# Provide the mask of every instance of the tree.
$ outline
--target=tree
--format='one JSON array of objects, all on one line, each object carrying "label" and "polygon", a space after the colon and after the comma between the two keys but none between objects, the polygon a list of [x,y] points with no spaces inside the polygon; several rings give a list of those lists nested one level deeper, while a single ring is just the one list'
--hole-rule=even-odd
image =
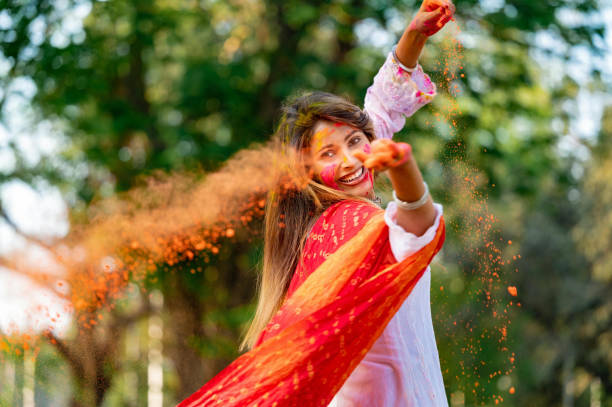
[{"label": "tree", "polygon": [[[5,89],[18,78],[29,78],[37,89],[31,100],[39,117],[61,125],[69,141],[60,162],[45,158],[33,167],[20,161],[10,173],[0,175],[0,183],[17,178],[29,182],[39,176],[77,192],[72,217],[87,220],[87,205],[119,191],[131,190],[155,170],[214,170],[237,150],[268,137],[273,130],[274,112],[284,98],[298,88],[312,88],[347,94],[359,102],[384,56],[370,41],[382,29],[398,34],[397,26],[405,26],[409,9],[403,2],[371,3],[360,1],[304,2],[298,1],[169,3],[137,1],[93,2],[81,29],[65,23],[79,10],[88,11],[87,3],[69,2],[64,8],[52,2],[4,2],[2,9],[10,22],[0,28],[2,56],[10,68],[2,80]],[[451,230],[445,252],[446,273],[437,273],[445,291],[438,293],[447,305],[439,306],[438,332],[448,332],[441,340],[449,394],[462,390],[469,405],[498,394],[499,377],[489,378],[487,373],[508,365],[497,353],[496,333],[474,342],[475,333],[500,328],[500,320],[491,316],[485,287],[491,272],[502,276],[493,291],[495,312],[503,313],[507,305],[503,280],[515,266],[488,262],[488,255],[509,258],[522,252],[521,270],[529,270],[541,259],[555,259],[560,246],[569,255],[578,249],[567,239],[552,243],[534,227],[521,239],[524,228],[543,224],[557,234],[576,223],[563,216],[574,207],[553,212],[544,203],[537,207],[543,218],[526,217],[535,202],[547,201],[538,192],[551,183],[561,181],[558,190],[544,189],[557,198],[574,186],[555,149],[560,132],[550,125],[556,119],[565,124],[572,116],[559,107],[573,99],[578,85],[563,72],[558,81],[550,81],[534,55],[541,51],[565,61],[571,46],[583,45],[595,52],[604,29],[587,21],[573,26],[563,18],[564,11],[585,15],[598,12],[596,1],[572,2],[490,3],[457,1],[458,21],[464,24],[464,46],[459,54],[443,42],[432,42],[421,62],[439,83],[445,83],[444,70],[458,60],[463,68],[448,86],[457,85],[461,91],[456,100],[463,115],[451,117],[453,99],[440,92],[433,109],[422,111],[408,122],[404,135],[419,153],[434,193],[444,201]],[[188,395],[236,355],[228,344],[236,340],[250,309],[241,306],[252,299],[257,243],[237,242],[221,249],[222,256],[203,264],[200,258],[184,259],[164,272],[165,266],[152,274],[165,298],[163,314],[169,321],[183,320],[170,333],[166,349],[177,372],[176,400]],[[526,379],[524,400],[558,384],[546,374],[544,380]],[[537,34],[553,35],[568,51],[547,51],[532,39]],[[497,235],[481,229],[479,215],[499,214],[499,222],[489,222],[490,229],[500,228]],[[521,302],[541,311],[540,301],[549,294],[532,293]],[[566,271],[589,266],[578,260],[561,264]],[[84,164],[88,169],[75,176],[64,170]],[[444,113],[457,123],[450,129],[443,119]],[[216,340],[224,323],[225,345]],[[490,361],[486,368],[478,367],[481,358]],[[519,317],[512,327],[525,326]],[[460,307],[459,319],[455,318],[454,306]],[[0,97],[4,104],[10,94],[5,92]],[[557,282],[559,274],[546,277]]]}]

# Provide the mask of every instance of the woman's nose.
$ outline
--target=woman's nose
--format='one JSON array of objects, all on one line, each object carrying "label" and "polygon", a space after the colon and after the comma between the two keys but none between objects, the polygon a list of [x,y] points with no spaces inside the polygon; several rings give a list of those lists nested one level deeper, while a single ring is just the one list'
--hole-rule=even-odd
[{"label": "woman's nose", "polygon": [[360,161],[355,157],[348,151],[344,151],[343,154],[341,167],[344,168],[351,168],[355,167],[359,165]]}]

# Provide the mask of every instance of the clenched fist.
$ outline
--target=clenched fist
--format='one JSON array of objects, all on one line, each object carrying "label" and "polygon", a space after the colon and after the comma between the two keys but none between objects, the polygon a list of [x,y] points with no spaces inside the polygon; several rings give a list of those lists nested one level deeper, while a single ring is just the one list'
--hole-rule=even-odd
[{"label": "clenched fist", "polygon": [[452,19],[455,11],[455,7],[451,0],[424,0],[419,10],[410,24],[409,29],[414,30],[428,36],[432,36],[444,27],[445,24]]},{"label": "clenched fist", "polygon": [[396,167],[404,163],[410,159],[412,153],[410,144],[404,143],[397,143],[387,139],[379,139],[374,141],[362,151],[354,152],[353,156],[363,162],[365,167],[377,171],[384,171],[390,168]]}]

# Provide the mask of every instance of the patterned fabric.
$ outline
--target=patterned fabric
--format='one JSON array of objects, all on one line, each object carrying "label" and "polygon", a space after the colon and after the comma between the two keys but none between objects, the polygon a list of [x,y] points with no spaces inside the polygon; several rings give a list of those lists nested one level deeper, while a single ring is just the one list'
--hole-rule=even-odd
[{"label": "patterned fabric", "polygon": [[444,242],[444,223],[441,217],[434,239],[420,250],[401,262],[396,262],[390,249],[388,228],[384,220],[384,211],[361,202],[343,201],[329,208],[318,220],[311,232],[300,265],[288,296],[261,336],[257,346],[237,359],[194,394],[178,406],[182,407],[219,405],[226,406],[326,406],[374,343],[415,286]]},{"label": "patterned fabric", "polygon": [[[387,325],[383,332],[332,400],[329,407],[400,407],[419,406],[444,407],[448,405],[444,387],[431,316],[431,309],[429,297],[431,274],[428,268],[411,293]],[[390,53],[376,76],[366,95],[364,110],[371,116],[377,138],[390,138],[404,126],[406,118],[431,101],[436,93],[435,86],[419,65],[411,75],[404,71]],[[401,261],[429,243],[435,235],[442,213],[442,206],[435,204],[438,214],[435,222],[423,236],[417,236],[406,232],[394,222],[395,205],[392,201],[386,209],[385,219],[389,229],[389,241],[396,261]]]},{"label": "patterned fabric", "polygon": [[[287,296],[291,296],[309,275],[313,271],[332,253],[336,251],[341,245],[353,238],[361,228],[372,216],[380,211],[378,207],[365,203],[356,203],[351,213],[346,209],[346,205],[337,204],[330,207],[323,213],[318,221],[324,233],[316,233],[311,231],[304,246],[302,261],[298,265],[295,272],[288,290]],[[340,223],[340,228],[336,228],[336,223]],[[391,257],[388,262],[394,262]],[[350,224],[353,227],[346,227]]]},{"label": "patterned fabric", "polygon": [[423,106],[431,101],[436,94],[436,86],[423,71],[420,65],[410,74],[404,71],[397,63],[390,52],[385,62],[375,77],[372,85],[368,88],[365,99],[364,108],[372,120],[377,138],[390,138],[404,127],[406,117],[412,115]]},{"label": "patterned fabric", "polygon": [[[412,291],[371,348],[343,385],[329,405],[331,407],[421,407],[447,407],[448,405],[432,321],[430,297],[431,271],[429,266]],[[434,238],[442,217],[443,207],[434,203],[437,215],[433,223],[424,234],[420,236],[407,232],[395,222],[397,207],[392,200],[385,209],[385,221],[389,229],[389,241],[394,257],[398,262],[417,252]]]}]

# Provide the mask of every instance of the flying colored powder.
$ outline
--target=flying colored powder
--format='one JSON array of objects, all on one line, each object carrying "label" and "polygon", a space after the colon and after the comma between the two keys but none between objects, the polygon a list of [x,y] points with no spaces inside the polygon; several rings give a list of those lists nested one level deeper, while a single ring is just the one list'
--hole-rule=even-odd
[{"label": "flying colored powder", "polygon": [[[459,275],[451,280],[450,289],[452,293],[466,292],[461,298],[469,302],[457,310],[449,304],[450,298],[442,285],[437,291],[436,316],[444,342],[441,346],[442,366],[450,364],[450,359],[459,361],[459,369],[463,379],[456,377],[454,381],[460,384],[456,390],[472,400],[466,404],[480,403],[487,404],[490,399],[496,404],[503,403],[503,398],[495,393],[498,389],[498,380],[503,376],[510,376],[514,370],[515,354],[508,348],[508,330],[511,324],[512,309],[521,305],[510,300],[506,292],[515,295],[505,281],[506,271],[519,255],[515,254],[512,259],[505,256],[506,240],[500,237],[498,221],[488,208],[486,192],[487,182],[484,176],[464,160],[466,147],[460,135],[460,112],[458,100],[463,73],[458,74],[463,68],[462,47],[457,38],[460,32],[458,25],[453,24],[454,32],[441,43],[442,56],[437,62],[442,78],[437,79],[440,110],[434,113],[435,120],[446,125],[454,139],[447,146],[446,166],[451,178],[445,189],[449,203],[445,209],[450,231],[463,241],[461,247],[468,250],[457,255]],[[498,354],[493,360],[486,360],[481,356],[483,349],[496,347]]]},{"label": "flying colored powder", "polygon": [[[274,141],[262,146],[243,150],[227,161],[221,169],[211,174],[190,174],[157,175],[148,179],[145,186],[130,191],[120,196],[95,203],[89,212],[89,221],[75,226],[67,238],[49,248],[56,269],[62,270],[60,274],[50,273],[45,265],[27,263],[25,254],[17,254],[3,265],[50,291],[67,305],[66,312],[72,314],[80,329],[91,329],[99,323],[102,309],[114,306],[114,302],[125,294],[128,283],[141,281],[157,270],[160,264],[169,266],[200,256],[205,261],[219,252],[219,240],[233,238],[238,229],[249,228],[253,220],[263,216],[267,192],[273,190],[281,193],[305,187],[310,177],[294,164],[299,161],[295,153],[284,151]],[[39,335],[35,332],[21,333],[16,330],[0,342],[0,349],[12,353],[17,349],[31,348]],[[50,319],[47,310],[35,309],[30,312],[33,325],[50,337],[54,338],[54,315]]]},{"label": "flying colored powder", "polygon": [[[263,215],[266,193],[271,190],[287,191],[303,187],[309,177],[294,170],[296,157],[280,151],[274,142],[261,147],[244,150],[228,161],[223,168],[212,174],[158,176],[150,178],[146,185],[118,197],[98,202],[90,211],[90,221],[74,228],[69,237],[51,248],[57,268],[62,270],[61,276],[22,261],[18,257],[5,265],[51,291],[66,303],[81,329],[90,329],[99,324],[101,310],[123,296],[130,281],[141,281],[158,269],[159,264],[173,265],[198,256],[207,259],[219,252],[219,239],[234,238],[237,230],[249,227],[252,221]],[[504,271],[518,255],[511,259],[504,259],[505,239],[497,238],[497,219],[490,212],[485,195],[481,191],[487,186],[484,177],[462,160],[462,141],[458,138],[455,154],[446,163],[454,177],[447,190],[452,204],[446,207],[459,215],[457,221],[449,224],[449,232],[463,237],[467,249],[464,276],[473,305],[459,310],[441,308],[437,316],[443,337],[460,353],[462,375],[472,380],[473,388],[460,390],[474,395],[474,399],[492,398],[496,404],[503,402],[502,396],[485,394],[485,384],[490,384],[500,377],[510,375],[514,368],[515,356],[507,346],[512,307],[521,305],[508,300],[507,292],[514,296],[504,278]],[[457,133],[459,111],[457,99],[462,66],[461,46],[455,36],[443,43],[444,57],[438,62],[444,77],[438,84],[440,93],[447,92],[443,109],[435,114],[436,120],[448,124],[453,135]],[[15,354],[36,349],[36,334],[16,332],[0,342],[0,351]],[[480,357],[482,350],[493,341],[509,365],[503,368]],[[33,310],[33,319],[49,321],[46,333],[52,336],[53,324],[61,316],[46,310]],[[335,167],[320,175],[326,184],[336,187],[333,176]],[[480,316],[492,317],[494,325],[479,324]],[[458,329],[467,332],[461,344],[455,339]],[[443,297],[448,291],[440,287],[439,295]]]}]

